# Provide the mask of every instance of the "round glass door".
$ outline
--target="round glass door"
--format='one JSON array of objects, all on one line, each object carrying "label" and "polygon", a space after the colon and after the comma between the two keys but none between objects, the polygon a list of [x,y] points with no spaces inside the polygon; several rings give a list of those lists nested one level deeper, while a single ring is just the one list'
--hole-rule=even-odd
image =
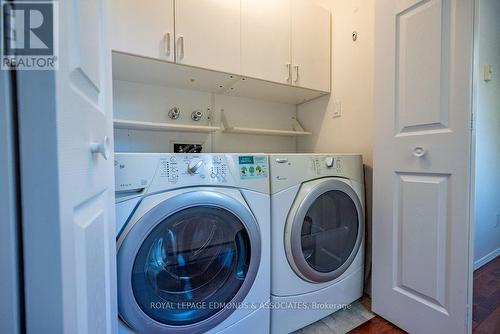
[{"label": "round glass door", "polygon": [[324,282],[332,280],[340,276],[352,262],[360,247],[363,231],[363,218],[360,201],[354,191],[344,182],[337,180],[328,180],[321,183],[307,194],[297,210],[292,224],[290,238],[291,257],[292,266],[297,273],[305,279],[314,282]]},{"label": "round glass door", "polygon": [[250,210],[240,202],[218,192],[197,191],[185,193],[169,199],[152,208],[139,220],[129,223],[120,236],[118,242],[118,303],[120,317],[133,329],[138,332],[165,333],[201,333],[210,330],[234,312],[247,295],[255,279],[260,260],[260,235],[258,225]]},{"label": "round glass door", "polygon": [[250,261],[250,246],[249,237],[243,225],[236,216],[224,209],[211,207],[193,207],[178,212],[162,221],[149,235],[143,243],[135,259],[132,272],[132,287],[134,296],[143,312],[156,321],[166,324],[177,326],[198,323],[210,317],[220,311],[226,303],[232,300],[241,287],[247,274]]}]

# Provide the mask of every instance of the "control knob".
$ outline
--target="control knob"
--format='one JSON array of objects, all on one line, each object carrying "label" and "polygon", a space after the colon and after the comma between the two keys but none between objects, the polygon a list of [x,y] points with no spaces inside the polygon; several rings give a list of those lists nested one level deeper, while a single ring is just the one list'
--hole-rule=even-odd
[{"label": "control knob", "polygon": [[326,157],[325,161],[327,169],[328,168],[332,168],[334,164],[334,158],[332,157]]},{"label": "control knob", "polygon": [[194,159],[190,161],[188,167],[188,171],[190,174],[194,174],[198,173],[199,170],[203,164],[203,161],[200,159]]}]

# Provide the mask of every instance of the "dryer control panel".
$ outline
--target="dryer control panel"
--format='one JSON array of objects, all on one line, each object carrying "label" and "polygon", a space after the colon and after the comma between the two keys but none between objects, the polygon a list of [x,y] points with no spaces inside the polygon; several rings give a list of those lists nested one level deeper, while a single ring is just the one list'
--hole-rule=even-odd
[{"label": "dryer control panel", "polygon": [[342,174],[343,168],[342,157],[338,156],[315,156],[311,158],[311,167],[315,174],[319,176],[323,174],[327,176]]},{"label": "dryer control panel", "polygon": [[298,184],[319,178],[328,177],[337,177],[354,180],[360,183],[363,183],[363,169],[362,156],[357,154],[272,154],[269,156],[271,169],[271,192],[275,193]]}]

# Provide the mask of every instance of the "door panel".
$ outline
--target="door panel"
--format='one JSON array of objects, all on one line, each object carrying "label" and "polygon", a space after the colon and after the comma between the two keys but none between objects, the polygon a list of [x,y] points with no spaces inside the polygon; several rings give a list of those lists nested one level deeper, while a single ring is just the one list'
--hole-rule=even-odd
[{"label": "door panel", "polygon": [[296,86],[330,92],[330,79],[331,73],[330,69],[331,57],[331,28],[330,15],[329,11],[318,6],[314,2],[307,0],[292,0],[292,40],[291,44],[292,50],[292,84]]},{"label": "door panel", "polygon": [[291,0],[276,0],[272,1],[264,0],[242,0],[241,45],[242,71],[242,75],[282,83],[291,84],[291,74],[288,66],[291,66],[290,42],[291,34]]},{"label": "door panel", "polygon": [[[102,295],[95,292],[103,293],[107,290],[106,280],[103,280],[103,274],[108,270],[106,267],[106,258],[103,254],[108,254],[107,247],[107,240],[109,236],[106,230],[106,224],[110,224],[105,214],[107,202],[106,197],[100,194],[75,208],[74,221],[74,232],[75,252],[76,258],[84,260],[76,265],[76,284],[78,288],[75,301],[77,306],[78,320],[78,333],[97,333],[106,325],[104,317],[109,316],[109,310],[105,309],[110,303],[102,303]],[[96,314],[101,315],[96,318]]]},{"label": "door panel", "polygon": [[200,67],[235,74],[241,74],[240,57],[240,19],[241,11],[240,1],[228,0],[184,0],[175,2],[176,63]]},{"label": "door panel", "polygon": [[450,9],[446,7],[447,3],[443,3],[439,0],[420,2],[404,10],[396,16],[396,34],[397,38],[396,47],[396,72],[398,77],[396,82],[397,116],[397,132],[408,132],[446,128],[448,124],[448,78],[449,73],[448,62],[448,55],[450,51],[450,42],[449,38],[450,30]]},{"label": "door panel", "polygon": [[448,175],[426,174],[409,174],[399,173],[397,177],[397,188],[395,198],[397,202],[395,207],[398,224],[395,228],[400,240],[396,246],[395,255],[397,259],[395,263],[396,288],[409,297],[420,301],[424,301],[435,308],[445,310],[445,290],[447,234],[449,217],[447,212],[449,196],[448,191]]},{"label": "door panel", "polygon": [[111,46],[113,50],[154,58],[162,59],[173,62],[175,53],[174,46],[174,0],[148,0],[147,3],[134,0],[111,0],[111,10],[110,14],[111,22]]},{"label": "door panel", "polygon": [[111,51],[108,43],[107,0],[74,0],[59,2],[57,14],[60,28],[56,37],[59,45],[58,71],[20,71],[18,85],[21,118],[20,123],[23,208],[23,244],[25,273],[30,279],[25,282],[27,332],[68,333],[114,333],[117,329],[114,198],[111,62]]},{"label": "door panel", "polygon": [[71,58],[74,69],[80,71],[91,83],[95,88],[96,92],[100,90],[101,77],[101,63],[102,59],[99,57],[95,57],[95,50],[99,50],[102,40],[102,35],[103,28],[101,22],[95,22],[95,19],[102,15],[99,11],[98,3],[94,1],[90,1],[86,2],[78,1],[76,13],[79,16],[72,25],[75,33],[74,40],[72,40],[71,50],[74,53]]},{"label": "door panel", "polygon": [[468,287],[469,273],[469,214],[471,154],[471,114],[473,27],[473,1],[445,0],[410,1],[382,0],[376,2],[375,21],[375,62],[374,177],[374,195],[373,240],[373,310],[410,333],[464,333],[470,329],[467,320],[469,297]]}]

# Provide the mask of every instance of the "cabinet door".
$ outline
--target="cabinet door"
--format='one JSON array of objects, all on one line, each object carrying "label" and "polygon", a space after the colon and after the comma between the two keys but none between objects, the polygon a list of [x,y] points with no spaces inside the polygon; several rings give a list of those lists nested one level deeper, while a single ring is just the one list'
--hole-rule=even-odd
[{"label": "cabinet door", "polygon": [[309,0],[292,0],[292,69],[293,85],[328,92],[330,91],[330,60],[331,42],[330,33],[331,29],[330,20],[330,12],[314,4]]},{"label": "cabinet door", "polygon": [[157,58],[174,62],[174,0],[150,0],[139,2],[136,0],[111,0],[111,46],[113,50],[154,58]]},{"label": "cabinet door", "polygon": [[291,83],[291,74],[289,67],[291,64],[290,45],[291,31],[291,0],[242,0],[241,45],[241,58],[242,74],[251,77],[282,83]]},{"label": "cabinet door", "polygon": [[230,0],[181,0],[176,2],[175,7],[176,47],[176,62],[178,63],[225,72],[237,74],[241,73],[240,58],[240,1]]}]

